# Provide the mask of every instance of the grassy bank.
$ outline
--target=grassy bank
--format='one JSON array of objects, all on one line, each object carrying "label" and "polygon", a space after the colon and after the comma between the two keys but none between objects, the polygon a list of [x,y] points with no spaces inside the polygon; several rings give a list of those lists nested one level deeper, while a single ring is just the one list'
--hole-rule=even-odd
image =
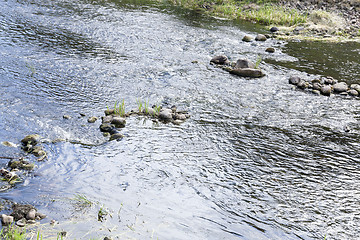
[{"label": "grassy bank", "polygon": [[288,9],[278,4],[274,1],[264,0],[266,1],[247,1],[225,0],[169,0],[171,3],[191,9],[203,11],[208,14],[229,19],[242,19],[251,21],[255,21],[262,24],[269,25],[293,26],[298,24],[307,22],[307,15],[300,12],[294,9]]}]

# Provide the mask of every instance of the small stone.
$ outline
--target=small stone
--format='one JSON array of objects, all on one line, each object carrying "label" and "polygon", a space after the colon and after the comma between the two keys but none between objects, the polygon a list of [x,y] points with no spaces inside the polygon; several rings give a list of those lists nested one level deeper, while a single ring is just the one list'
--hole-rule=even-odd
[{"label": "small stone", "polygon": [[16,225],[19,227],[25,227],[26,223],[26,219],[24,218],[21,219],[16,222]]},{"label": "small stone", "polygon": [[315,82],[314,84],[313,82],[313,89],[316,90],[320,90],[322,86],[320,83]]},{"label": "small stone", "polygon": [[113,124],[116,126],[114,127],[121,128],[125,127],[126,121],[126,119],[122,117],[116,117],[118,116],[114,117],[113,116],[113,120],[112,118],[111,124]]},{"label": "small stone", "polygon": [[229,63],[229,62],[228,58],[224,55],[218,55],[220,56],[216,56],[211,59],[210,62],[211,63],[222,65],[230,64]]},{"label": "small stone", "polygon": [[301,78],[297,76],[291,76],[289,79],[289,83],[293,85],[296,85],[300,82]]},{"label": "small stone", "polygon": [[334,92],[339,93],[346,92],[348,89],[348,85],[344,82],[341,82],[334,84],[333,89],[334,87]]},{"label": "small stone", "polygon": [[314,90],[316,89],[312,90],[312,93],[316,95],[320,95],[322,93],[318,90]]},{"label": "small stone", "polygon": [[112,115],[109,115],[102,117],[102,123],[111,123],[111,122],[113,118],[113,116]]},{"label": "small stone", "polygon": [[7,214],[2,214],[1,217],[1,221],[3,226],[12,224],[14,222],[14,218],[13,216],[5,215]]},{"label": "small stone", "polygon": [[309,87],[309,83],[308,82],[304,80],[299,80],[301,81],[297,84],[297,88],[298,87],[301,89],[305,89]]},{"label": "small stone", "polygon": [[104,111],[104,112],[106,116],[109,115],[110,115],[115,113],[115,110],[113,109],[108,109]]},{"label": "small stone", "polygon": [[34,220],[28,220],[27,219],[26,224],[35,224],[37,222]]},{"label": "small stone", "polygon": [[326,85],[322,87],[320,91],[322,95],[329,96],[330,96],[332,91],[332,87],[328,85]]},{"label": "small stone", "polygon": [[111,141],[114,140],[122,139],[124,137],[121,133],[117,132],[119,133],[115,133],[111,135],[109,140]]},{"label": "small stone", "polygon": [[271,47],[268,47],[268,49],[267,47],[265,51],[270,53],[274,53],[275,52],[275,48]]},{"label": "small stone", "polygon": [[24,146],[28,145],[29,144],[33,146],[35,146],[38,142],[40,138],[41,137],[37,134],[31,134],[33,135],[28,135],[23,139],[21,141]]},{"label": "small stone", "polygon": [[84,113],[79,113],[81,117],[85,117],[87,115]]},{"label": "small stone", "polygon": [[279,28],[274,26],[275,27],[271,27],[270,30],[270,32],[274,33],[275,32],[279,31]]},{"label": "small stone", "polygon": [[110,132],[114,127],[114,125],[108,123],[104,123],[99,126],[101,127],[99,127],[101,132]]},{"label": "small stone", "polygon": [[251,42],[253,39],[251,36],[247,35],[243,37],[242,41],[247,42]]},{"label": "small stone", "polygon": [[254,69],[255,68],[255,64],[249,60],[247,59],[238,59],[235,66],[235,69],[239,69],[248,68]]},{"label": "small stone", "polygon": [[266,41],[267,39],[265,35],[263,34],[258,34],[255,39],[257,41]]},{"label": "small stone", "polygon": [[108,237],[104,237],[104,239],[102,240],[112,240],[112,238]]},{"label": "small stone", "polygon": [[47,215],[37,212],[36,212],[36,218],[37,220],[41,220],[47,217],[45,216]]},{"label": "small stone", "polygon": [[35,146],[34,148],[33,146],[31,153],[33,154],[37,157],[38,157],[46,155],[46,154],[42,147],[40,146]]},{"label": "small stone", "polygon": [[159,114],[159,119],[167,122],[170,121],[172,121],[173,117],[172,118],[172,113],[173,113],[171,109],[162,109]]},{"label": "small stone", "polygon": [[27,213],[26,218],[28,220],[35,220],[36,214],[36,210],[34,209],[32,209]]},{"label": "small stone", "polygon": [[97,121],[99,119],[97,117],[93,116],[94,117],[89,117],[87,121],[89,122],[87,123],[93,123]]},{"label": "small stone", "polygon": [[55,225],[56,223],[56,219],[55,221],[54,219],[50,221],[50,225]]},{"label": "small stone", "polygon": [[17,147],[17,145],[11,142],[7,141],[3,141],[2,144],[3,145],[9,147]]},{"label": "small stone", "polygon": [[63,118],[66,119],[71,119],[71,116],[67,115],[63,115]]},{"label": "small stone", "polygon": [[144,109],[143,112],[143,113],[147,115],[154,116],[157,114],[156,111],[152,108],[146,108],[148,109]]},{"label": "small stone", "polygon": [[178,120],[186,120],[186,115],[184,114],[175,114],[175,119]]},{"label": "small stone", "polygon": [[348,91],[348,94],[352,96],[358,96],[359,95],[358,91],[354,90],[356,89],[352,89]]},{"label": "small stone", "polygon": [[185,120],[181,120],[177,119],[178,120],[174,120],[173,123],[175,125],[179,125],[185,122],[183,121]]}]

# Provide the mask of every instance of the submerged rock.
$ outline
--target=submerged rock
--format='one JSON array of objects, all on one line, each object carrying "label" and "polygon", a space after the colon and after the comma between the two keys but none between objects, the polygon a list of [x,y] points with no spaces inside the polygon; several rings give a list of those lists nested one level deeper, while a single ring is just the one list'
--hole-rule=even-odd
[{"label": "submerged rock", "polygon": [[21,142],[24,146],[29,145],[29,144],[33,146],[37,145],[38,141],[39,143],[40,137],[38,134],[33,134],[31,135],[27,135],[23,140],[22,138]]},{"label": "submerged rock", "polygon": [[125,127],[126,121],[126,119],[122,117],[114,116],[112,119],[111,124],[115,125],[116,128],[121,128]]},{"label": "submerged rock", "polygon": [[3,141],[2,144],[3,145],[9,147],[17,147],[17,145],[11,142],[7,141]]},{"label": "submerged rock", "polygon": [[113,128],[114,130],[115,126],[111,124],[107,123],[104,123],[99,126],[101,127],[99,127],[101,132],[110,132]]},{"label": "submerged rock", "polygon": [[9,215],[13,216],[15,221],[17,221],[23,218],[27,219],[26,218],[26,217],[31,210],[35,210],[35,215],[36,213],[36,208],[31,205],[26,204],[26,205],[19,204],[15,204],[12,206],[13,212]]},{"label": "submerged rock", "polygon": [[8,164],[8,167],[12,169],[17,169],[32,170],[34,168],[34,164],[30,163],[31,162],[26,161],[22,158],[18,159],[20,160],[13,160],[15,159],[11,160]]},{"label": "submerged rock", "polygon": [[71,119],[71,116],[69,115],[63,115],[63,118],[66,119]]},{"label": "submerged rock", "polygon": [[265,73],[261,72],[263,71],[259,69],[246,68],[243,68],[239,69],[234,69],[230,71],[230,73],[236,75],[240,76],[245,77],[257,78],[265,76]]},{"label": "submerged rock", "polygon": [[332,91],[332,87],[329,85],[324,85],[320,90],[321,94],[326,96],[330,96]]},{"label": "submerged rock", "polygon": [[159,119],[167,122],[170,121],[174,120],[173,119],[173,115],[172,117],[173,111],[170,109],[165,109],[167,108],[163,109],[162,109],[159,114]]},{"label": "submerged rock", "polygon": [[117,132],[118,133],[115,133],[111,135],[109,140],[111,141],[114,140],[122,139],[124,137],[121,133]]}]

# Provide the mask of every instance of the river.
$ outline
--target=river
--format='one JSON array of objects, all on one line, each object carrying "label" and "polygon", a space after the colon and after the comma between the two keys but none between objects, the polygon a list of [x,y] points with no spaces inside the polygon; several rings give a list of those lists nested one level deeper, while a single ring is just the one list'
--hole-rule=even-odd
[{"label": "river", "polygon": [[[271,39],[264,42],[241,42],[243,36],[267,31],[255,24],[238,21],[228,21],[207,17],[197,12],[148,1],[14,0],[0,0],[0,141],[8,141],[18,144],[17,149],[0,145],[1,156],[18,157],[25,155],[20,146],[20,140],[26,135],[36,133],[51,141],[42,143],[48,155],[45,161],[39,162],[31,155],[25,157],[37,164],[35,170],[21,173],[22,182],[0,192],[1,199],[31,204],[47,216],[39,227],[44,239],[56,239],[58,231],[67,231],[67,239],[102,239],[107,236],[117,239],[322,239],[357,239],[360,234],[360,208],[359,99],[354,97],[320,96],[293,89],[287,79],[294,74],[308,79],[329,75],[349,83],[360,83],[359,61],[360,45],[356,43],[323,43],[287,42]],[[181,125],[155,123],[146,117],[130,116],[122,133],[126,136],[120,141],[108,141],[99,130],[99,121],[92,124],[86,122],[89,116],[103,117],[103,112],[117,101],[124,100],[127,112],[136,107],[139,99],[153,104],[172,105],[190,112],[191,118]],[[258,79],[249,79],[231,75],[209,64],[211,57],[225,53],[231,60],[247,58],[255,62],[260,55],[263,60],[260,65],[267,75]],[[79,206],[76,196],[83,196],[92,202],[91,206]],[[109,213],[103,222],[98,221],[97,215],[100,210]],[[265,52],[266,47],[274,47],[277,51],[272,55]],[[1,167],[6,167],[7,159],[0,159]],[[48,224],[53,219],[59,222],[52,227]],[[70,115],[72,119],[63,119],[63,115]],[[51,142],[56,139],[67,141]]]}]

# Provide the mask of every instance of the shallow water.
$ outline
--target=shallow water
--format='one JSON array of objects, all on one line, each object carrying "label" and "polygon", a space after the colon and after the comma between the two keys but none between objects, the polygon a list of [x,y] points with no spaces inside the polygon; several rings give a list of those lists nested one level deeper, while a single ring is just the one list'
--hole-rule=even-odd
[{"label": "shallow water", "polygon": [[[360,185],[358,109],[360,105],[358,98],[317,96],[292,89],[287,80],[289,76],[296,74],[306,78],[315,78],[319,75],[328,75],[353,83],[359,83],[359,44],[290,43],[274,40],[264,42],[245,43],[240,40],[246,34],[254,35],[264,30],[253,24],[226,21],[204,17],[198,13],[155,3],[140,1],[28,1],[0,0],[0,128],[0,140],[18,143],[27,134],[37,133],[49,140],[62,139],[67,141],[42,144],[48,154],[46,161],[38,163],[34,171],[22,175],[23,182],[0,194],[2,199],[32,204],[48,216],[42,223],[42,235],[56,239],[56,231],[68,231],[68,239],[86,239],[110,236],[116,239],[324,239],[355,239],[360,235],[359,208]],[[89,124],[86,117],[80,117],[80,113],[101,117],[106,108],[124,99],[127,111],[137,107],[136,100],[141,99],[152,104],[175,105],[191,114],[191,118],[181,125],[157,124],[143,117],[130,117],[122,132],[125,136],[124,140],[107,142],[98,129],[99,123]],[[243,57],[256,61],[261,54],[263,61],[260,66],[267,74],[265,78],[251,80],[235,76],[209,65],[210,58],[223,53],[233,60]],[[20,148],[11,148],[0,145],[1,155],[16,157],[24,155]],[[79,207],[74,199],[79,194],[92,201],[92,207]],[[103,223],[96,220],[100,207],[110,213]],[[275,47],[276,51],[273,55],[264,53],[267,47]],[[60,222],[54,227],[48,228],[51,218]],[[62,119],[63,114],[71,115],[71,120]],[[6,166],[8,160],[0,159],[1,166]],[[348,126],[351,132],[343,131]]]}]

